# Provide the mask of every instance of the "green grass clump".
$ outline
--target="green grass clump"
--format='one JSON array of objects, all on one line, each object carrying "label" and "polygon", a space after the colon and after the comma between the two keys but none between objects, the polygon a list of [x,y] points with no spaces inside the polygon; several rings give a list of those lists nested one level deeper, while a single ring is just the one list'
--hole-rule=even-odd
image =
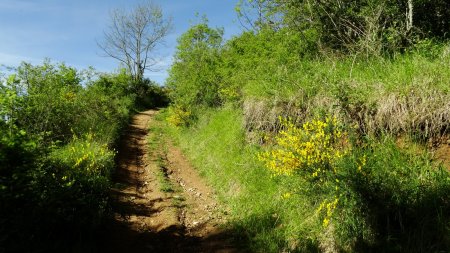
[{"label": "green grass clump", "polygon": [[[415,150],[407,148],[399,148],[393,139],[388,137],[380,140],[370,140],[366,146],[357,149],[349,159],[354,159],[362,154],[368,159],[362,169],[357,172],[358,168],[349,166],[349,160],[344,161],[350,169],[343,173],[345,188],[357,204],[349,207],[358,210],[361,214],[359,218],[364,217],[364,223],[374,237],[369,240],[365,239],[354,242],[356,248],[369,249],[373,251],[400,252],[439,252],[444,251],[450,247],[450,231],[448,225],[450,221],[450,216],[447,211],[450,207],[448,199],[450,192],[450,174],[443,166],[433,162],[427,152],[419,153]],[[356,229],[347,226],[355,223],[354,215],[347,217],[341,217],[338,223],[347,238],[365,238],[356,234]]]}]

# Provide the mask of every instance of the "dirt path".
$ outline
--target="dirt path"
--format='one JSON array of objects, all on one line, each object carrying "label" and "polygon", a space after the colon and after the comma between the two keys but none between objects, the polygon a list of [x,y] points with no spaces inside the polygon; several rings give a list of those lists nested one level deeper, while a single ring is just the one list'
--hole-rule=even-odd
[{"label": "dirt path", "polygon": [[[135,115],[125,137],[121,144],[118,156],[118,168],[113,179],[117,186],[113,190],[113,210],[115,214],[114,220],[107,225],[107,243],[102,248],[108,252],[240,252],[230,244],[230,237],[220,226],[224,221],[218,209],[217,203],[211,190],[183,156],[179,149],[175,147],[165,138],[158,138],[157,133],[148,132],[149,125],[154,124],[154,115],[158,112],[150,110]],[[153,135],[154,143],[148,143],[149,135]],[[149,151],[149,145],[154,150]]]}]

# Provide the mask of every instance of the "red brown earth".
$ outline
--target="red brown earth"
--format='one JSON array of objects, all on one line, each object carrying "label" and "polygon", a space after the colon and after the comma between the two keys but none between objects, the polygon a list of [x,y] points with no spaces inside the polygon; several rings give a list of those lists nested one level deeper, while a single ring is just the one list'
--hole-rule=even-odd
[{"label": "red brown earth", "polygon": [[[114,218],[106,225],[104,235],[105,241],[101,248],[106,252],[243,252],[233,246],[230,234],[222,228],[225,221],[224,215],[220,213],[220,207],[212,190],[189,163],[178,148],[172,145],[168,138],[163,138],[155,150],[149,150],[148,139],[150,125],[155,123],[154,117],[157,111],[149,110],[135,115],[120,145],[117,161],[118,167],[113,179],[117,186],[112,191]],[[169,191],[163,191],[162,180],[172,185],[175,190]]]}]

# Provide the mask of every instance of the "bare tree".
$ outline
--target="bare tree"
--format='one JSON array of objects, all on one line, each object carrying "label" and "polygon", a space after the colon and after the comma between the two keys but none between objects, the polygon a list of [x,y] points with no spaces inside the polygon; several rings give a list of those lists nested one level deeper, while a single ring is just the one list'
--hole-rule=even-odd
[{"label": "bare tree", "polygon": [[171,18],[165,18],[160,7],[148,0],[129,11],[120,9],[116,9],[111,12],[111,24],[108,30],[104,32],[104,40],[98,44],[105,54],[105,55],[116,59],[125,65],[135,81],[142,81],[143,79],[145,70],[156,71],[152,68],[159,62],[155,56],[154,51],[157,45],[161,43],[169,32],[172,26],[172,22]]}]

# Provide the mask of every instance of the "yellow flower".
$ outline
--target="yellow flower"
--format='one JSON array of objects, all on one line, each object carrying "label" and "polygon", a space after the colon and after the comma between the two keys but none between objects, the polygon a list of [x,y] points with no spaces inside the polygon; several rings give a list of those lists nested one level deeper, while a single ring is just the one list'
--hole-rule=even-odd
[{"label": "yellow flower", "polygon": [[282,199],[287,199],[291,197],[291,193],[287,192],[288,193],[284,193],[282,196]]},{"label": "yellow flower", "polygon": [[323,221],[323,227],[327,227],[329,225],[329,221],[331,221],[327,218],[324,218]]}]

